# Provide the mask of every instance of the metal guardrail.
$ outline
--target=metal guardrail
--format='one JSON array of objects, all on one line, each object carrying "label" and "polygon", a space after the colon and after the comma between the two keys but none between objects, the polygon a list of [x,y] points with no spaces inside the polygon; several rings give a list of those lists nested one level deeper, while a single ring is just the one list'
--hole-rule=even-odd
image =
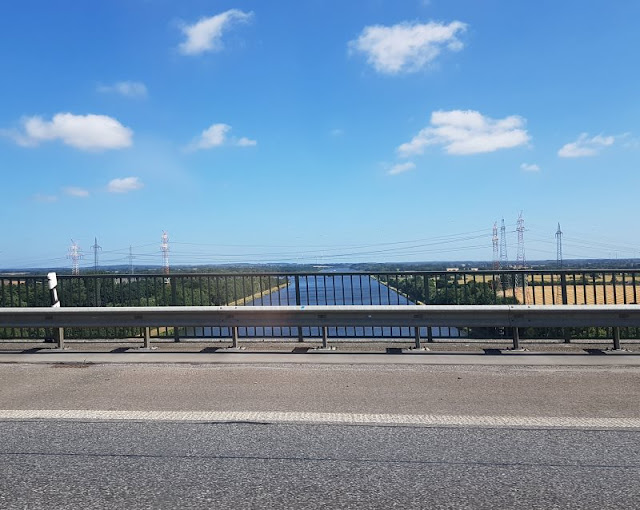
[{"label": "metal guardrail", "polygon": [[[350,326],[369,327],[402,326],[413,328],[416,348],[421,348],[421,328],[439,326],[476,327],[500,327],[513,329],[513,349],[519,349],[519,328],[536,327],[612,327],[614,348],[620,349],[619,327],[640,327],[640,305],[600,305],[561,307],[557,306],[497,305],[488,306],[474,305],[442,306],[437,305],[373,306],[343,305],[343,306],[195,307],[45,308],[0,308],[0,327],[53,328],[123,326],[143,328],[145,348],[150,346],[150,328],[161,326],[216,326],[232,328],[233,332],[233,345],[237,347],[239,327],[317,327],[322,329],[323,345],[328,346],[327,328],[331,327]],[[57,346],[63,347],[64,336],[60,335]]]},{"label": "metal guardrail", "polygon": [[[366,305],[496,305],[519,304],[542,305],[595,305],[640,303],[640,271],[630,270],[603,269],[599,270],[531,270],[433,271],[285,273],[179,273],[170,275],[144,274],[58,275],[58,294],[62,307],[193,306],[223,306]],[[45,276],[0,276],[0,307],[34,307],[51,305]],[[331,331],[330,335],[357,338],[382,337],[395,338],[411,338],[413,334],[408,327],[376,329],[350,327]],[[279,327],[244,330],[243,335],[261,338],[293,338],[319,334],[318,330]],[[225,335],[215,328],[183,329],[161,328],[153,331],[153,336],[168,338],[174,337],[215,338]],[[97,330],[68,330],[69,337],[88,338],[119,338],[132,335],[130,331],[109,326]],[[600,329],[579,330],[548,330],[547,335],[554,338],[601,338],[610,334]],[[462,330],[450,324],[433,331],[434,336],[441,338],[481,337],[482,330]],[[41,338],[42,332],[32,328],[0,329],[0,339]],[[624,329],[622,335],[633,339],[640,335],[640,331]],[[525,335],[540,334],[532,331],[523,331]]]}]

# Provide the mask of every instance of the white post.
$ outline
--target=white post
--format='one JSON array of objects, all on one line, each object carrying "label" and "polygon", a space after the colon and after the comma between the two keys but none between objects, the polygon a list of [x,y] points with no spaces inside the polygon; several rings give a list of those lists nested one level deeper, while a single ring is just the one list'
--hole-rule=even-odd
[{"label": "white post", "polygon": [[[50,295],[52,307],[56,308],[60,307],[60,303],[57,292],[57,276],[55,272],[50,272],[47,274],[48,286],[50,291]],[[57,344],[57,349],[64,349],[64,329],[60,327],[55,329],[54,334],[55,340]]]}]

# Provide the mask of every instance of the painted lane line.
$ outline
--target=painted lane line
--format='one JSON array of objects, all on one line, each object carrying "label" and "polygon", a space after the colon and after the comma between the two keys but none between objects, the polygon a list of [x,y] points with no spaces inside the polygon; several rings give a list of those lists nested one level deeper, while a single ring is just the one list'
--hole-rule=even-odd
[{"label": "painted lane line", "polygon": [[297,423],[387,425],[451,426],[511,427],[588,428],[618,429],[625,428],[640,428],[640,418],[553,417],[501,416],[477,416],[378,414],[329,413],[301,412],[232,412],[210,411],[123,411],[101,410],[0,410],[0,420],[78,420],[101,421],[158,421],[181,422],[239,422],[262,423]]}]

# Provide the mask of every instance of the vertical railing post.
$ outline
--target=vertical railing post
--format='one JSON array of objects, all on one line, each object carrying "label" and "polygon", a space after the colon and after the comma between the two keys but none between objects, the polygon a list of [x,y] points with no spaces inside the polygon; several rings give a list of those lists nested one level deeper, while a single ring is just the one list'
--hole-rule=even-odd
[{"label": "vertical railing post", "polygon": [[616,326],[617,327],[613,327],[613,332],[612,330],[613,336],[613,344],[614,350],[621,350],[620,341],[620,328]]},{"label": "vertical railing post", "polygon": [[410,348],[405,349],[401,349],[401,352],[406,353],[412,353],[429,351],[430,349],[426,347],[422,346],[421,339],[421,329],[419,325],[414,326],[414,346]]},{"label": "vertical railing post", "polygon": [[151,349],[150,336],[150,327],[146,326],[148,327],[144,327],[144,341],[143,348],[149,350]]},{"label": "vertical railing post", "polygon": [[[296,302],[296,306],[301,306],[301,302],[300,283],[299,275],[295,275],[294,278],[295,296]],[[304,341],[303,334],[301,326],[297,326],[297,335],[299,343]]]},{"label": "vertical railing post", "polygon": [[[562,305],[568,305],[567,283],[566,278],[566,274],[562,273],[560,277],[561,279],[561,287]],[[570,328],[563,328],[564,340],[565,343],[571,343],[571,333]],[[574,277],[575,279],[575,274]]]},{"label": "vertical railing post", "polygon": [[432,343],[433,341],[433,333],[432,326],[428,326],[427,329],[427,341],[428,343]]},{"label": "vertical railing post", "polygon": [[515,327],[513,327],[513,350],[520,350],[520,343],[519,328]]},{"label": "vertical railing post", "polygon": [[95,306],[100,308],[101,304],[101,278],[99,278],[96,274],[94,277],[94,286]]},{"label": "vertical railing post", "polygon": [[[171,306],[178,306],[177,301],[177,282],[175,276],[170,278],[171,292]],[[179,330],[178,325],[173,327],[174,338],[174,342],[180,342]]]},{"label": "vertical railing post", "polygon": [[329,346],[328,326],[320,326],[321,335],[322,339],[322,343],[320,347],[313,348],[308,352],[322,352],[333,351],[337,349],[333,346]]},{"label": "vertical railing post", "polygon": [[568,302],[567,287],[566,274],[562,273],[560,277],[561,279],[561,284],[562,304],[567,306]]},{"label": "vertical railing post", "polygon": [[237,349],[239,348],[238,343],[238,327],[233,325],[232,330],[232,347],[233,349]]},{"label": "vertical railing post", "polygon": [[[60,308],[60,303],[57,292],[57,276],[55,272],[51,272],[47,274],[48,285],[50,292],[51,308]],[[64,328],[60,327],[54,329],[54,339],[58,349],[64,349]]]},{"label": "vertical railing post", "polygon": [[571,343],[571,328],[565,327],[564,329],[563,327],[564,339],[564,343],[568,343],[567,344]]}]

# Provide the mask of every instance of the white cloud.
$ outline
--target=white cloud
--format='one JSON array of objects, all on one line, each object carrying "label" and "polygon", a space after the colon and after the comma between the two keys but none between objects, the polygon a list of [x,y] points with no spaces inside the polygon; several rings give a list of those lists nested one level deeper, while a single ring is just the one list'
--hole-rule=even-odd
[{"label": "white cloud", "polygon": [[147,88],[144,83],[132,81],[120,81],[122,82],[117,82],[111,85],[101,85],[98,87],[98,91],[104,93],[116,93],[129,98],[143,98],[147,96]]},{"label": "white cloud", "polygon": [[85,189],[77,187],[66,187],[63,191],[68,195],[81,198],[85,198],[89,196],[89,191]]},{"label": "white cloud", "polygon": [[559,149],[558,156],[566,158],[585,157],[594,156],[598,154],[602,148],[613,145],[615,138],[614,136],[607,136],[597,135],[590,138],[588,133],[582,133],[575,142],[565,144],[564,146]]},{"label": "white cloud", "polygon": [[394,74],[418,71],[434,60],[445,49],[452,51],[460,51],[464,46],[457,36],[466,30],[467,25],[459,21],[454,21],[448,24],[433,22],[423,24],[406,22],[390,26],[375,25],[365,27],[357,39],[349,42],[349,50],[363,53],[367,56],[367,60],[379,73]]},{"label": "white cloud", "polygon": [[432,113],[430,125],[422,130],[408,142],[399,146],[397,151],[401,157],[408,157],[424,153],[425,146],[434,145],[442,145],[448,154],[457,155],[464,155],[491,152],[501,149],[510,148],[522,145],[528,142],[530,138],[525,128],[526,120],[519,116],[510,116],[503,119],[494,119],[484,116],[476,111],[451,110],[453,111],[436,111]]},{"label": "white cloud", "polygon": [[110,181],[107,186],[107,191],[114,193],[125,193],[136,190],[140,189],[144,186],[138,177],[126,177],[124,178],[117,178]]},{"label": "white cloud", "polygon": [[225,142],[227,133],[231,130],[231,126],[224,124],[212,124],[210,127],[203,131],[197,144],[197,148],[204,149],[210,148],[223,145]]},{"label": "white cloud", "polygon": [[208,149],[225,145],[232,145],[242,147],[248,147],[257,145],[257,141],[244,137],[237,139],[233,137],[227,137],[232,128],[229,125],[222,123],[217,124],[213,124],[202,132],[198,138],[187,147],[191,150]]},{"label": "white cloud", "polygon": [[246,12],[236,9],[231,9],[220,14],[206,18],[202,18],[195,24],[182,26],[182,31],[187,39],[179,45],[179,49],[182,54],[189,55],[194,55],[209,51],[219,51],[223,48],[222,39],[223,32],[236,23],[247,23],[253,16],[253,12]]},{"label": "white cloud", "polygon": [[85,115],[76,115],[69,113],[58,113],[49,122],[38,116],[24,118],[22,122],[24,132],[14,132],[10,135],[19,144],[26,147],[33,147],[44,141],[60,140],[67,145],[80,149],[89,150],[118,149],[132,146],[132,130],[124,126],[115,119],[108,116],[91,114]]},{"label": "white cloud", "polygon": [[238,146],[243,147],[254,146],[258,145],[256,140],[252,140],[248,138],[244,137],[241,137],[235,144]]},{"label": "white cloud", "polygon": [[521,163],[520,167],[523,171],[530,172],[536,172],[540,171],[540,167],[536,164]]},{"label": "white cloud", "polygon": [[389,169],[388,174],[391,175],[395,175],[408,171],[415,169],[416,167],[415,163],[411,162],[407,162],[403,163],[399,163],[394,165]]}]

